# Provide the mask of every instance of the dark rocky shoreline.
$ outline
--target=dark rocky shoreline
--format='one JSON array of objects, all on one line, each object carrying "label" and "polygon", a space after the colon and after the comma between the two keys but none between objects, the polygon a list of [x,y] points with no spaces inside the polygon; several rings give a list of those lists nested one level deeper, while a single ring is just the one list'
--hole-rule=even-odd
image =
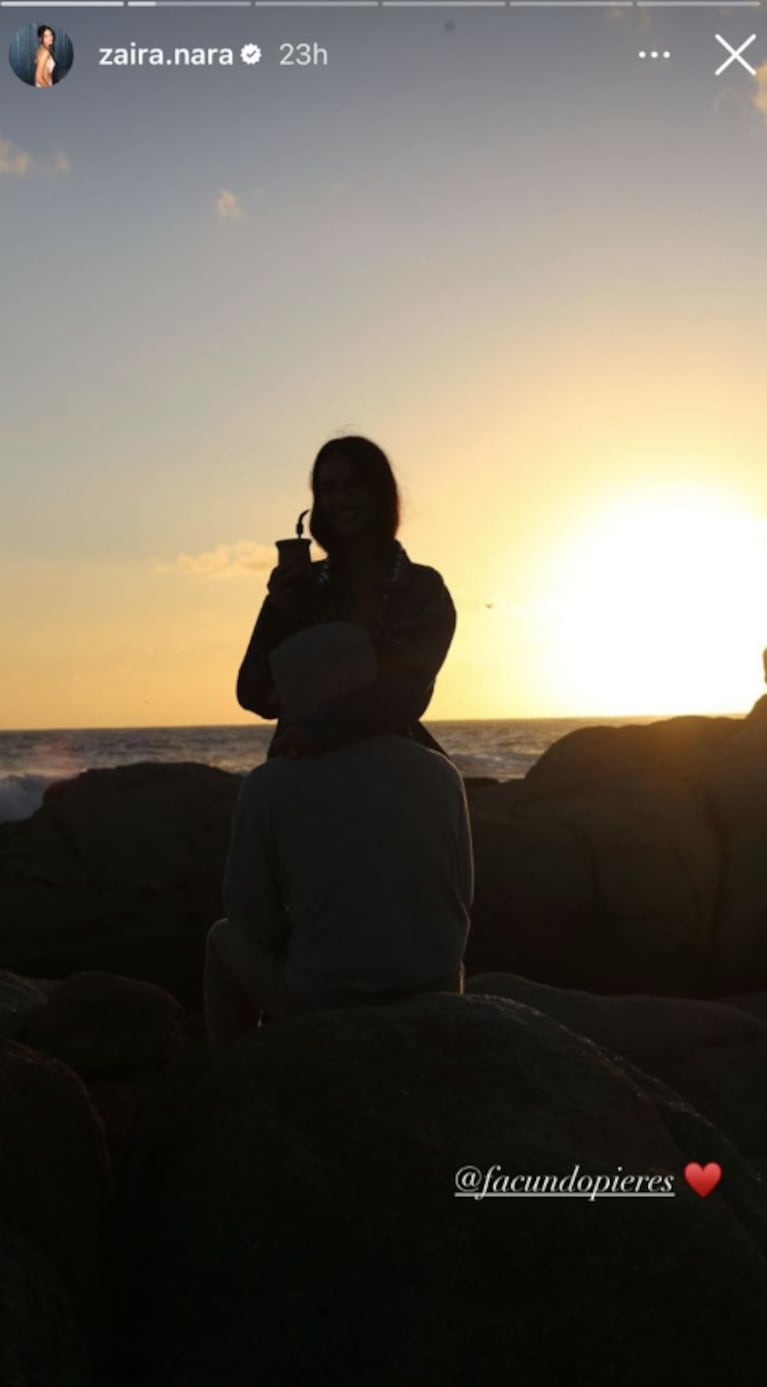
[{"label": "dark rocky shoreline", "polygon": [[[551,748],[522,782],[467,782],[478,876],[464,996],[412,1000],[394,1007],[319,1014],[254,1032],[225,1055],[210,1055],[200,1012],[204,935],[221,912],[221,878],[238,778],[205,766],[144,764],[91,772],[51,787],[32,819],[0,825],[0,1382],[6,1387],[248,1387],[251,1382],[424,1387],[514,1379],[524,1387],[554,1384],[762,1383],[767,1366],[759,1315],[767,1287],[767,1118],[762,1081],[767,1054],[767,697],[744,719],[677,718],[643,727],[579,729]],[[674,1177],[674,1200],[456,1199],[455,1172],[466,1165],[545,1173],[567,1170],[577,1161],[586,1172],[661,1171]],[[722,1183],[703,1200],[681,1178],[687,1161],[721,1163]]]},{"label": "dark rocky shoreline", "polygon": [[[583,728],[550,747],[522,781],[467,780],[474,839],[477,885],[467,957],[467,971],[512,971],[549,984],[603,991],[706,997],[767,987],[767,695],[745,719],[682,717],[644,726]],[[198,1009],[205,934],[222,912],[221,879],[239,777],[206,765],[145,763],[89,772],[48,787],[41,808],[28,820],[0,824],[0,964],[20,974],[59,977],[83,968],[111,971],[163,985],[192,1010]]]}]

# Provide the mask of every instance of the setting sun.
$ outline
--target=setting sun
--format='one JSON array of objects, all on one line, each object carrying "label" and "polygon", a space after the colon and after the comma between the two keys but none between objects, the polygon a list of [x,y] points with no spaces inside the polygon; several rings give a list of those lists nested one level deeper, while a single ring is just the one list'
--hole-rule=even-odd
[{"label": "setting sun", "polygon": [[767,522],[753,515],[746,504],[724,491],[684,486],[636,491],[598,513],[571,543],[560,546],[546,569],[547,593],[544,605],[552,625],[552,653],[574,705],[583,704],[607,713],[725,712],[741,705],[744,682],[753,672],[754,687],[759,684],[759,653],[767,638],[763,599],[767,577]]}]

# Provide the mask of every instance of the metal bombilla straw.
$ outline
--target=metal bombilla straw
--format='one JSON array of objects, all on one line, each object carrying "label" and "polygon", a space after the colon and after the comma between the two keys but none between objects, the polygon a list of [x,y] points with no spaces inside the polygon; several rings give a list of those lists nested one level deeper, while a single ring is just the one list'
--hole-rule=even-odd
[{"label": "metal bombilla straw", "polygon": [[297,537],[302,538],[304,532],[303,517],[310,513],[310,507],[300,513],[296,526],[296,533]]}]

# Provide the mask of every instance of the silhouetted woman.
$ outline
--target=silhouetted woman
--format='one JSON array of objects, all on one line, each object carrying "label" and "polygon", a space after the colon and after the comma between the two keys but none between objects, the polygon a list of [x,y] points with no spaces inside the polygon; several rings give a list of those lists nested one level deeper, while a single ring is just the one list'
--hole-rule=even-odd
[{"label": "silhouetted woman", "polygon": [[269,665],[269,653],[292,633],[322,621],[349,620],[370,632],[378,657],[377,682],[351,693],[286,727],[281,719],[267,755],[319,753],[378,732],[396,732],[440,752],[442,748],[419,722],[432,697],[435,679],[447,655],[457,622],[454,604],[438,571],[412,562],[396,538],[400,516],[399,493],[385,452],[364,437],[349,436],[327,442],[317,454],[310,477],[314,501],[309,531],[329,557],[306,566],[305,572],[275,568],[237,679],[237,699],[241,706],[267,719],[280,715]]},{"label": "silhouetted woman", "polygon": [[38,38],[40,42],[35,55],[35,69],[34,86],[40,88],[53,86],[53,71],[55,67],[55,60],[53,56],[53,48],[55,40],[55,33],[50,27],[42,25],[38,29]]}]

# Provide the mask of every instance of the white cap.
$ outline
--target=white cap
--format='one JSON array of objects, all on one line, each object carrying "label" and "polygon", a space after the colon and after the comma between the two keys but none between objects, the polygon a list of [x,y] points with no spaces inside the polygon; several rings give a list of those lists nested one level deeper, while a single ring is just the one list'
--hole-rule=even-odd
[{"label": "white cap", "polygon": [[298,719],[319,707],[355,689],[374,682],[377,676],[377,661],[374,647],[368,632],[351,623],[338,621],[317,624],[286,639],[270,655],[270,665],[283,715],[289,721]]}]

